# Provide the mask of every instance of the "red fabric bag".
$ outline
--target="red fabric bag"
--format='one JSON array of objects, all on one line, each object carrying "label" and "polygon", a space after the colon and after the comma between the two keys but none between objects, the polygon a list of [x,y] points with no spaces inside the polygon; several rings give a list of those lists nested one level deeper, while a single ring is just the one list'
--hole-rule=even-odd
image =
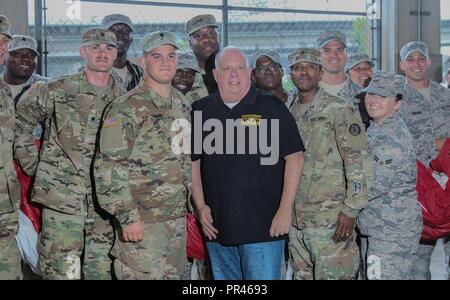
[{"label": "red fabric bag", "polygon": [[[41,229],[41,214],[42,208],[37,204],[30,201],[28,192],[32,181],[30,177],[25,174],[20,166],[14,161],[14,165],[16,172],[18,180],[21,186],[21,201],[20,208],[25,215],[29,218],[33,225],[37,233],[40,233]],[[40,149],[41,145],[41,141],[39,139],[35,139],[34,144],[35,142],[36,149]]]},{"label": "red fabric bag", "polygon": [[446,174],[450,178],[450,139],[447,139],[446,142],[440,152],[438,158],[431,162],[432,169],[426,168],[421,162],[417,161],[418,175],[416,189],[418,193],[418,199],[422,207],[423,219],[424,227],[421,239],[431,241],[439,239],[450,235],[450,180],[446,183],[446,189],[443,189],[439,183],[432,176],[433,170]]},{"label": "red fabric bag", "polygon": [[187,239],[186,244],[186,248],[187,256],[199,260],[204,260],[206,256],[206,249],[204,240],[204,236],[201,227],[201,225],[194,215],[193,213],[188,213],[186,216]]}]

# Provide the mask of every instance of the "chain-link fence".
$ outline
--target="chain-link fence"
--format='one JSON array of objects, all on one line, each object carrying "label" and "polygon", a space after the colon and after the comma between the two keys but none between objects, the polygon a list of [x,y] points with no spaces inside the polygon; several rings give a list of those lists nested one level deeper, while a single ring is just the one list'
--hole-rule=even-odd
[{"label": "chain-link fence", "polygon": [[[364,52],[375,57],[373,43],[377,28],[374,28],[370,12],[368,17],[366,10],[375,0],[321,0],[311,1],[275,0],[229,0],[227,5],[223,6],[224,1],[218,0],[208,1],[207,5],[199,1],[184,1],[177,4],[173,1],[140,1],[141,3],[115,0],[83,1],[44,0],[42,10],[33,6],[34,1],[29,0],[33,12],[44,16],[42,47],[44,53],[42,57],[43,73],[50,77],[54,77],[75,72],[84,64],[79,55],[79,48],[82,34],[89,27],[98,26],[106,15],[114,13],[126,14],[133,20],[135,28],[134,41],[128,54],[133,60],[140,55],[138,43],[145,34],[158,30],[172,31],[177,37],[182,49],[188,48],[187,38],[184,28],[185,22],[196,15],[209,13],[215,16],[223,30],[222,41],[228,41],[228,45],[238,46],[249,56],[259,49],[274,49],[281,54],[283,65],[287,66],[287,56],[294,49],[300,47],[315,47],[317,38],[321,32],[329,30],[339,30],[345,33],[349,41],[349,53]],[[34,25],[32,25],[29,32],[34,32]],[[221,23],[223,19],[228,20],[226,24]]]}]

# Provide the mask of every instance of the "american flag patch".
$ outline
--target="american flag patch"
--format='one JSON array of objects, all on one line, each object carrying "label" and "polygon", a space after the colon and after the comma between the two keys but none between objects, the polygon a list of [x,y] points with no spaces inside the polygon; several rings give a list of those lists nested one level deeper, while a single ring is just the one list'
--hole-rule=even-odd
[{"label": "american flag patch", "polygon": [[116,115],[106,119],[105,120],[103,124],[103,127],[106,128],[119,126],[120,122],[120,116]]}]

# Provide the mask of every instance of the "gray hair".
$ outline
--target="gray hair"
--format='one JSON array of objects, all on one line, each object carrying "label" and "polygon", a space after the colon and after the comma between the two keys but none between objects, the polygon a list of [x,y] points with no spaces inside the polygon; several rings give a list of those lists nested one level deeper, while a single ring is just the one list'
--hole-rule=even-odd
[{"label": "gray hair", "polygon": [[218,69],[220,64],[220,61],[222,57],[226,52],[231,51],[237,51],[241,53],[243,55],[245,62],[246,67],[248,68],[249,64],[246,56],[240,48],[233,46],[227,46],[219,51],[215,57],[215,68]]}]

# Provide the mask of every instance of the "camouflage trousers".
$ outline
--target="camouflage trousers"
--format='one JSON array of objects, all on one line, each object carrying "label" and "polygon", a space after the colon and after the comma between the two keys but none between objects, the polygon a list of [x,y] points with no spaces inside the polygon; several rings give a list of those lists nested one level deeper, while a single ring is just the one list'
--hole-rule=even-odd
[{"label": "camouflage trousers", "polygon": [[431,272],[430,268],[431,262],[431,257],[436,245],[436,241],[420,241],[418,248],[416,252],[413,256],[413,262],[412,271],[411,275],[413,280],[431,280]]},{"label": "camouflage trousers", "polygon": [[[431,257],[436,245],[436,241],[430,242],[425,241],[421,241],[418,247],[416,254],[414,255],[414,259],[412,271],[412,279],[417,280],[431,280],[431,270],[430,272]],[[448,279],[450,280],[450,264],[449,260],[450,256],[450,236],[444,239],[444,246],[445,260]]]},{"label": "camouflage trousers", "polygon": [[0,280],[13,280],[22,279],[21,257],[16,241],[15,236],[17,232],[18,228],[18,218],[17,213],[1,214],[0,217]]},{"label": "camouflage trousers", "polygon": [[91,219],[80,215],[70,215],[49,209],[44,208],[42,214],[42,230],[39,236],[38,245],[39,258],[38,263],[38,272],[44,279],[69,280],[83,279],[94,280],[111,280],[111,275],[112,261],[109,255],[114,239],[114,230],[108,218],[103,218],[95,212]]},{"label": "camouflage trousers", "polygon": [[207,256],[204,260],[192,259],[192,263],[188,257],[188,263],[186,264],[183,276],[183,280],[212,280],[212,273],[209,259]]},{"label": "camouflage trousers", "polygon": [[356,235],[355,233],[345,242],[334,243],[332,238],[336,230],[325,228],[307,228],[299,230],[292,226],[289,235],[290,241],[289,245],[291,264],[294,270],[294,280],[328,280],[332,279],[341,280],[351,280],[355,279],[359,266],[359,251],[355,239]]},{"label": "camouflage trousers", "polygon": [[187,263],[186,250],[186,223],[184,215],[182,218],[175,219],[160,223],[144,223],[144,237],[142,241],[133,243],[131,242],[124,242],[120,232],[118,232],[118,237],[111,252],[115,258],[114,266],[115,274],[119,280],[181,280]]},{"label": "camouflage trousers", "polygon": [[403,237],[390,240],[361,236],[361,249],[363,270],[363,279],[374,280],[410,280],[412,276],[413,256],[417,251],[420,236],[410,237]]}]

